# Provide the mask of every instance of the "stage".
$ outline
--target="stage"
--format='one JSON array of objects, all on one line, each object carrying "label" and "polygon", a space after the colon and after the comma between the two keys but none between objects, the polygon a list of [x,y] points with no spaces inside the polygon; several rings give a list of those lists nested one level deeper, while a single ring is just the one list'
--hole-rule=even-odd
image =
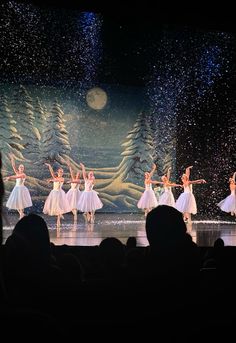
[{"label": "stage", "polygon": [[[95,224],[86,224],[82,215],[78,214],[77,226],[73,224],[73,218],[72,214],[66,214],[62,221],[60,231],[56,230],[56,218],[42,215],[42,217],[46,220],[49,229],[51,242],[57,245],[61,245],[65,244],[73,246],[92,246],[99,245],[102,240],[107,237],[115,237],[125,243],[130,236],[136,237],[138,246],[147,246],[148,244],[145,231],[145,218],[143,214],[133,213],[96,213]],[[236,221],[232,221],[230,217],[231,221],[221,220],[217,221],[211,220],[193,220],[191,224],[187,224],[187,228],[193,239],[199,246],[212,246],[217,238],[221,237],[224,241],[226,245],[231,245],[236,246]],[[11,233],[18,219],[17,214],[7,214],[7,223],[4,224],[3,233],[4,242]]]}]

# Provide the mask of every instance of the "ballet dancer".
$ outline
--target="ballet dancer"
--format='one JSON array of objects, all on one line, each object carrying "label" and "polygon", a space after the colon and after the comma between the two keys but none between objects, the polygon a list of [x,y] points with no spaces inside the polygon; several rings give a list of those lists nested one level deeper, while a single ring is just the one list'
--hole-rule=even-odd
[{"label": "ballet dancer", "polygon": [[175,207],[175,201],[174,196],[172,192],[172,187],[182,187],[182,185],[170,182],[170,177],[171,167],[169,167],[167,173],[161,177],[162,182],[159,183],[162,184],[163,184],[164,191],[163,192],[160,196],[159,199],[159,205],[166,205],[170,206]]},{"label": "ballet dancer", "polygon": [[86,222],[89,223],[93,224],[95,220],[95,211],[103,207],[103,204],[99,198],[96,191],[93,190],[95,179],[95,177],[93,171],[89,171],[87,176],[86,172],[85,167],[83,163],[79,163],[82,169],[82,173],[85,185],[84,191],[81,194],[79,200],[78,209],[83,212],[84,217]]},{"label": "ballet dancer", "polygon": [[229,213],[233,216],[233,215],[236,216],[236,196],[235,192],[236,188],[235,181],[236,172],[235,172],[232,177],[229,178],[229,186],[231,193],[230,195],[229,195],[224,199],[220,202],[219,201],[218,205],[222,211]]},{"label": "ballet dancer", "polygon": [[53,170],[53,169],[49,163],[45,163],[45,164],[49,169],[52,178],[47,181],[49,182],[53,182],[53,188],[46,199],[43,210],[43,213],[52,216],[57,216],[57,229],[61,228],[60,227],[61,222],[60,221],[64,214],[71,211],[71,209],[67,200],[66,195],[63,189],[62,188],[64,181],[63,173],[63,169],[62,168],[58,168],[56,175]]},{"label": "ballet dancer", "polygon": [[182,182],[182,187],[184,188],[184,192],[179,196],[176,202],[176,209],[181,212],[183,213],[183,217],[185,222],[191,222],[191,214],[196,214],[197,212],[196,200],[192,192],[192,185],[195,184],[202,184],[207,182],[203,179],[195,180],[189,180],[190,176],[190,170],[193,166],[188,166],[190,167],[187,167],[185,172],[182,176],[181,178]]},{"label": "ballet dancer", "polygon": [[152,188],[152,184],[158,184],[162,182],[154,181],[153,182],[152,177],[156,169],[156,165],[154,163],[150,172],[145,172],[144,176],[144,180],[145,190],[141,196],[141,197],[137,204],[137,207],[144,210],[145,216],[146,217],[149,212],[158,205],[158,203],[154,192]]},{"label": "ballet dancer", "polygon": [[70,172],[71,180],[68,182],[71,184],[71,188],[69,190],[66,194],[66,197],[70,207],[70,211],[73,213],[74,219],[74,226],[77,222],[77,218],[78,204],[81,193],[79,187],[80,189],[80,172],[78,171],[75,176],[75,174],[74,174],[70,163],[69,164],[69,161],[66,162]]},{"label": "ballet dancer", "polygon": [[9,155],[11,162],[12,167],[14,172],[15,172],[15,175],[8,176],[4,178],[5,181],[14,180],[16,180],[16,183],[10,195],[6,204],[6,207],[10,209],[14,209],[18,211],[19,215],[19,219],[23,218],[24,214],[24,209],[32,206],[32,202],[30,194],[28,189],[24,184],[25,181],[27,177],[25,173],[25,169],[23,164],[20,164],[17,169],[13,155]]}]

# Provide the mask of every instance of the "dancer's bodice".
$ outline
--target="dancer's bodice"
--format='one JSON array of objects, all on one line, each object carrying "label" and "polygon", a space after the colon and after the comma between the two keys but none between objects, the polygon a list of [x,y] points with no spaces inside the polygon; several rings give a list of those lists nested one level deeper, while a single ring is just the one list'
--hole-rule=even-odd
[{"label": "dancer's bodice", "polygon": [[25,181],[25,179],[21,178],[17,178],[16,181],[16,186],[23,186]]},{"label": "dancer's bodice", "polygon": [[53,190],[60,190],[62,187],[63,186],[63,182],[58,181],[54,181],[53,184]]},{"label": "dancer's bodice", "polygon": [[187,193],[192,193],[192,185],[190,184],[191,185],[184,186],[184,192]]},{"label": "dancer's bodice", "polygon": [[92,191],[93,189],[93,185],[94,187],[93,181],[91,181],[87,179],[85,182],[85,191]]},{"label": "dancer's bodice", "polygon": [[152,190],[152,185],[150,182],[149,184],[145,184],[145,190]]},{"label": "dancer's bodice", "polygon": [[72,190],[77,189],[79,188],[79,183],[77,183],[71,182],[71,189],[74,189]]}]

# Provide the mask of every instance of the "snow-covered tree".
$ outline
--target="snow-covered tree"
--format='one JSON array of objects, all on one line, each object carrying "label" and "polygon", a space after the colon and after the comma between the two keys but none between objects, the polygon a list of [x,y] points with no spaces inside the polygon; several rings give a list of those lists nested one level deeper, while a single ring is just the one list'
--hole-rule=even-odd
[{"label": "snow-covered tree", "polygon": [[24,158],[22,154],[23,147],[21,143],[21,138],[18,134],[15,126],[16,122],[13,118],[9,108],[7,100],[5,96],[1,96],[0,99],[0,151],[2,152],[3,166],[8,167],[10,164],[8,155],[11,154],[13,155],[15,160],[22,161]]},{"label": "snow-covered tree", "polygon": [[54,101],[52,108],[51,113],[48,113],[47,118],[47,122],[45,128],[43,132],[43,139],[42,143],[43,145],[42,149],[43,161],[56,162],[60,164],[65,162],[65,158],[67,160],[71,149],[68,136],[68,133],[65,127],[66,120],[64,118],[64,113],[61,107],[57,101]]},{"label": "snow-covered tree", "polygon": [[42,140],[42,133],[46,123],[46,113],[44,107],[41,102],[39,98],[37,96],[34,106],[34,118],[35,116],[34,124],[37,129],[38,129],[40,141]]},{"label": "snow-covered tree", "polygon": [[171,115],[166,116],[161,113],[156,114],[152,117],[154,117],[153,128],[154,129],[153,134],[155,150],[156,154],[155,154],[157,166],[158,170],[157,171],[160,176],[167,172],[168,168],[171,167],[174,175],[176,160],[176,122],[175,113],[172,117]]},{"label": "snow-covered tree", "polygon": [[120,172],[123,173],[123,180],[129,179],[130,180],[135,180],[135,183],[139,183],[142,184],[143,182],[144,173],[152,168],[154,152],[153,140],[149,123],[146,114],[142,111],[138,116],[133,128],[128,134],[122,146],[124,147],[124,151],[122,153],[123,159],[120,165]]},{"label": "snow-covered tree", "polygon": [[24,148],[24,156],[28,159],[34,162],[38,160],[39,154],[39,143],[40,137],[38,129],[35,127],[34,122],[35,117],[34,116],[33,109],[32,100],[24,86],[21,85],[18,92],[14,94],[12,102],[12,109],[13,117],[16,121],[17,130],[22,139],[22,144]]},{"label": "snow-covered tree", "polygon": [[158,143],[156,137],[156,130],[155,119],[151,112],[147,114],[147,119],[149,124],[150,130],[150,134],[152,138],[153,142],[153,148],[154,146],[153,153],[153,161],[156,163],[158,159],[157,149],[159,148],[158,145]]}]

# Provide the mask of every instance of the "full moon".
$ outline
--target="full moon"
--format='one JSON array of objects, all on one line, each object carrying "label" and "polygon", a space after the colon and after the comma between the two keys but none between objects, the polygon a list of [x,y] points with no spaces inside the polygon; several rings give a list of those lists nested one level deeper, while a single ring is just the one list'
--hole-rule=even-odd
[{"label": "full moon", "polygon": [[86,101],[89,107],[96,110],[103,109],[105,106],[107,102],[107,96],[106,92],[102,89],[98,87],[94,87],[87,92],[86,97]]}]

